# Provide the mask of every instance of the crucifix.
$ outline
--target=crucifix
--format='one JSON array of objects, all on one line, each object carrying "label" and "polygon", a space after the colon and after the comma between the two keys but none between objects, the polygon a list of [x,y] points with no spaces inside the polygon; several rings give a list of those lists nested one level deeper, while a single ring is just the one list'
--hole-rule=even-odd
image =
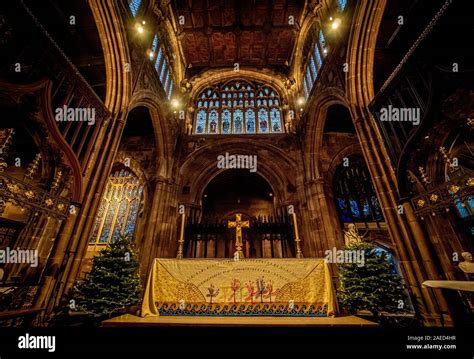
[{"label": "crucifix", "polygon": [[235,243],[237,256],[239,259],[244,258],[244,256],[242,250],[243,243],[242,240],[242,228],[249,228],[250,224],[248,220],[246,221],[242,221],[241,218],[241,214],[237,213],[236,216],[236,220],[234,221],[229,221],[228,224],[228,228],[236,228],[236,239]]}]

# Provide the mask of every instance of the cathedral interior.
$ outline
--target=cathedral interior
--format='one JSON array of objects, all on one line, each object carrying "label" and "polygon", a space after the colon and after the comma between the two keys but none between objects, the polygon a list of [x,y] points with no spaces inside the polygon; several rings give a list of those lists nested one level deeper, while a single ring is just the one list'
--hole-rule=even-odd
[{"label": "cathedral interior", "polygon": [[[48,326],[76,283],[87,277],[97,256],[119,237],[131,238],[138,257],[140,282],[144,290],[156,259],[192,263],[241,259],[261,261],[307,261],[324,258],[328,250],[344,248],[351,239],[371,243],[386,256],[402,279],[406,295],[406,317],[424,327],[473,325],[474,225],[474,57],[467,42],[474,37],[474,22],[465,0],[71,0],[19,0],[0,3],[0,23],[0,317],[0,326]],[[328,263],[328,281],[337,296],[339,276],[336,263]],[[19,261],[20,250],[34,250],[35,261]],[[336,303],[335,318],[346,312]],[[218,292],[209,290],[210,304]]]}]

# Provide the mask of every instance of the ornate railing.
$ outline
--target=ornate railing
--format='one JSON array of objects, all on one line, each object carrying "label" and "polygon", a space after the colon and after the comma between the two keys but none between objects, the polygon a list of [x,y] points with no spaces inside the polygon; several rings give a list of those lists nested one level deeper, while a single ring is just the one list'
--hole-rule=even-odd
[{"label": "ornate railing", "polygon": [[65,219],[69,213],[70,200],[56,195],[41,189],[34,185],[8,175],[4,173],[0,173],[0,196],[5,202],[9,202],[23,209],[35,209],[52,217],[60,219]]},{"label": "ornate railing", "polygon": [[0,130],[0,216],[3,212],[7,202],[17,206],[23,210],[36,210],[49,216],[59,219],[65,219],[69,213],[70,200],[59,195],[58,192],[67,180],[61,171],[57,171],[54,179],[48,191],[39,188],[37,184],[32,181],[39,168],[41,159],[41,154],[37,154],[34,159],[27,167],[22,179],[6,174],[5,171],[8,167],[6,160],[8,155],[8,151],[13,141],[14,129]]},{"label": "ornate railing", "polygon": [[[250,227],[243,229],[244,250],[245,256],[254,257],[269,257],[276,258],[280,257],[293,258],[296,256],[296,252],[292,226],[291,221],[289,217],[277,218],[259,218],[250,219]],[[207,258],[232,257],[234,253],[235,237],[235,232],[228,228],[228,224],[226,220],[210,219],[205,219],[196,223],[192,220],[188,220],[185,228],[184,257],[193,258]]]},{"label": "ornate railing", "polygon": [[468,203],[470,198],[474,198],[474,173],[468,171],[463,168],[459,168],[450,173],[449,180],[444,183],[431,187],[428,182],[426,191],[411,198],[411,202],[417,216],[424,217],[443,213],[450,210],[456,201],[464,207]]}]

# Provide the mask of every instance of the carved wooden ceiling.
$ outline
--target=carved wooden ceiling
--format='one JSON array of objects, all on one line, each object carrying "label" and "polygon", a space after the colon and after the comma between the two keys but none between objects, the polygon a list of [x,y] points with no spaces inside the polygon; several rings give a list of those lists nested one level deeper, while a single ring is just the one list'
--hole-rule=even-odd
[{"label": "carved wooden ceiling", "polygon": [[[189,71],[195,73],[205,68],[233,67],[236,62],[242,67],[248,66],[257,67],[276,67],[283,71],[287,70],[293,50],[297,33],[297,28],[296,24],[304,6],[305,0],[174,0],[173,5],[178,24],[180,16],[184,16],[184,24],[180,25],[180,39]],[[295,24],[290,24],[291,15],[294,20]]]}]

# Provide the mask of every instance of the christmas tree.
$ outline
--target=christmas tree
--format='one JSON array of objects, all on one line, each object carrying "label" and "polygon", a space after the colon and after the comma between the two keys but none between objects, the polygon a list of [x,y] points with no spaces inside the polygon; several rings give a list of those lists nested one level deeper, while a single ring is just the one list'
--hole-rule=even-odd
[{"label": "christmas tree", "polygon": [[87,274],[86,278],[75,287],[71,296],[72,300],[69,304],[71,310],[82,312],[95,317],[109,317],[123,313],[126,307],[138,303],[141,299],[141,289],[139,273],[139,265],[131,237],[121,236],[93,258],[92,268],[91,272]]},{"label": "christmas tree", "polygon": [[364,255],[364,262],[362,266],[360,263],[343,263],[338,265],[339,272],[340,286],[338,297],[342,306],[352,313],[361,310],[369,310],[374,316],[378,317],[382,311],[393,312],[404,308],[404,301],[405,295],[401,277],[397,274],[392,265],[388,260],[386,253],[377,253],[375,245],[367,242],[359,242],[345,247],[345,251],[363,251]]}]

